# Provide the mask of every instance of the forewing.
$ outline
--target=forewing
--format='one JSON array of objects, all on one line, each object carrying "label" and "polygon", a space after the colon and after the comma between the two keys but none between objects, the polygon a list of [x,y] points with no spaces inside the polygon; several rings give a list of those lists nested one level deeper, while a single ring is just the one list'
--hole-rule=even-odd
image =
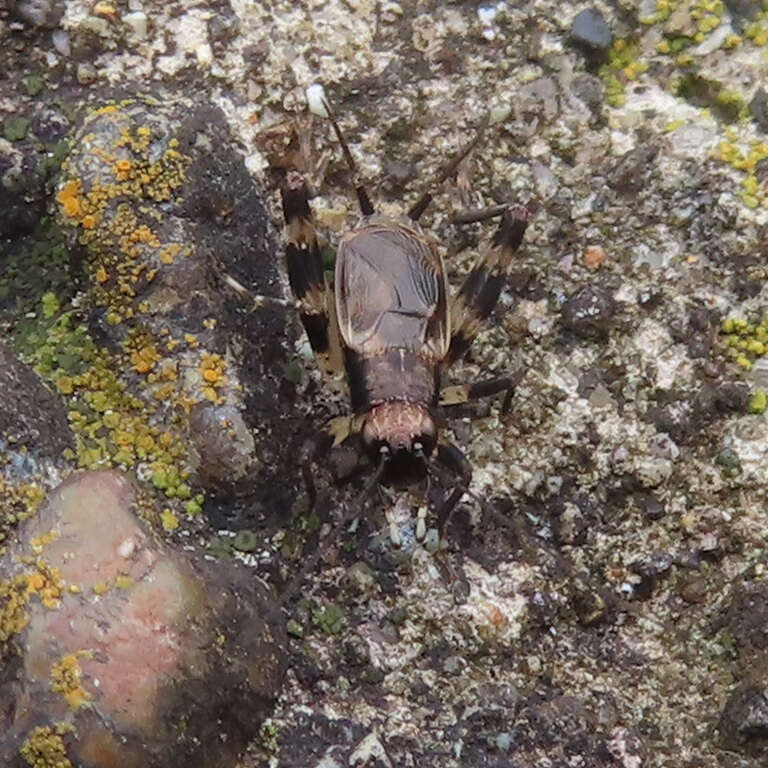
[{"label": "forewing", "polygon": [[335,293],[341,335],[347,345],[360,353],[370,355],[394,348],[420,351],[439,360],[447,353],[448,338],[445,270],[441,259],[434,247],[414,232],[394,223],[388,226],[369,226],[351,233],[341,242],[337,256]]}]

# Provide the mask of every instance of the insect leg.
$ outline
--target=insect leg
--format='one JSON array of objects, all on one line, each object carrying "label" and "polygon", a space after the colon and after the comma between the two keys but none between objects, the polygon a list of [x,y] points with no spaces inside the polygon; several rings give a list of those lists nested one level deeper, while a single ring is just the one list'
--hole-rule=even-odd
[{"label": "insect leg", "polygon": [[472,477],[472,467],[465,455],[453,444],[446,442],[440,442],[437,447],[437,453],[436,458],[437,462],[459,478],[460,482],[443,502],[438,510],[438,529],[441,540],[446,531],[455,508],[461,498],[469,488]]},{"label": "insect leg", "polygon": [[420,218],[429,205],[441,184],[455,172],[459,165],[480,141],[488,124],[490,115],[486,115],[473,139],[462,147],[456,155],[442,168],[438,172],[430,182],[421,196],[408,212],[408,217],[415,222]]},{"label": "insect leg", "polygon": [[289,281],[294,296],[298,302],[300,317],[315,356],[322,370],[329,375],[340,372],[342,365],[334,303],[325,276],[322,259],[308,198],[308,190],[303,176],[294,169],[287,173],[281,188],[282,204],[286,227],[286,256]]},{"label": "insect leg", "polygon": [[355,430],[353,417],[343,416],[334,418],[326,424],[324,428],[306,441],[302,447],[300,464],[304,481],[308,496],[310,508],[314,507],[316,500],[316,489],[312,472],[312,462],[327,456],[331,449],[345,441]]},{"label": "insect leg", "polygon": [[462,357],[494,308],[508,275],[512,257],[521,244],[532,214],[526,207],[518,205],[509,208],[504,214],[498,228],[491,241],[481,254],[451,303],[450,313],[451,329],[451,341],[445,364],[450,365]]},{"label": "insect leg", "polygon": [[506,412],[509,408],[514,391],[525,373],[522,369],[509,376],[501,377],[468,384],[447,386],[440,391],[439,402],[440,406],[449,406],[460,405],[472,400],[488,397],[501,392],[506,392],[501,412]]}]

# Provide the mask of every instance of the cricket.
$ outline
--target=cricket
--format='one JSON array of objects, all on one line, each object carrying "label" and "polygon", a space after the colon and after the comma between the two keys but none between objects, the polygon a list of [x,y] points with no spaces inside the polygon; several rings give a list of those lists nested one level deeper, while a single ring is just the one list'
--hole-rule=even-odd
[{"label": "cricket", "polygon": [[409,484],[426,475],[453,478],[456,485],[437,510],[441,537],[452,511],[471,484],[472,468],[464,453],[441,434],[442,409],[506,391],[504,409],[509,406],[518,376],[510,376],[441,388],[444,373],[465,354],[495,308],[532,214],[522,205],[494,207],[492,214],[501,213],[501,222],[454,296],[450,294],[445,264],[436,243],[419,225],[419,220],[442,185],[479,142],[488,121],[483,122],[474,139],[464,146],[436,175],[404,216],[393,218],[379,214],[370,199],[341,128],[324,93],[309,89],[310,106],[330,121],[353,179],[360,212],[358,223],[339,237],[333,286],[326,279],[306,181],[300,172],[288,169],[281,186],[288,278],[304,330],[320,368],[329,375],[344,374],[348,383],[351,414],[333,419],[303,446],[302,471],[312,505],[316,496],[311,463],[321,461],[333,447],[356,435],[376,471],[359,496],[362,501],[378,483]]}]

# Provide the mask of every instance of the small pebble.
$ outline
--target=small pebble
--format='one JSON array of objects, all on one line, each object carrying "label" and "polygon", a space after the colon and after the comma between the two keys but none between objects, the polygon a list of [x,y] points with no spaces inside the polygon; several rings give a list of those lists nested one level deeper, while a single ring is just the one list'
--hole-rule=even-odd
[{"label": "small pebble", "polygon": [[572,23],[571,30],[571,38],[574,42],[599,50],[604,50],[610,47],[613,40],[613,33],[600,12],[594,9],[588,9],[577,14]]},{"label": "small pebble", "polygon": [[599,245],[588,245],[585,251],[584,258],[584,262],[588,269],[593,270],[597,270],[605,262],[607,255],[604,249]]}]

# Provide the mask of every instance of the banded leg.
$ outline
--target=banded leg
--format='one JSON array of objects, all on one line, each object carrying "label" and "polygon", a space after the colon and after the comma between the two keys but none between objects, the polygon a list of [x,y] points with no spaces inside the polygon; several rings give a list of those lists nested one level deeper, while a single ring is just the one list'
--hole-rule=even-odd
[{"label": "banded leg", "polygon": [[491,242],[480,256],[451,303],[450,313],[451,327],[451,341],[445,365],[450,365],[463,356],[493,310],[509,273],[512,257],[521,244],[532,213],[523,206],[513,206],[506,211]]},{"label": "banded leg", "polygon": [[509,409],[514,391],[525,372],[521,369],[510,376],[496,378],[473,383],[474,384],[454,385],[442,388],[439,395],[439,406],[451,406],[460,405],[472,400],[488,397],[502,392],[506,392],[501,412],[506,413]]},{"label": "banded leg", "polygon": [[290,287],[299,305],[300,317],[313,351],[320,367],[328,376],[337,373],[342,369],[341,354],[333,298],[325,277],[322,259],[308,198],[308,191],[303,176],[293,169],[287,173],[281,188],[281,195],[286,228],[286,258]]}]

